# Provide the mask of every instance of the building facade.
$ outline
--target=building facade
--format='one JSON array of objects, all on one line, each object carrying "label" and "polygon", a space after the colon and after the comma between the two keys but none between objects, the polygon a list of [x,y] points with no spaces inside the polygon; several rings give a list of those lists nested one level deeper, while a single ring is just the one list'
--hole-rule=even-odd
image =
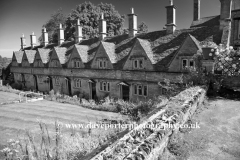
[{"label": "building facade", "polygon": [[[64,30],[61,23],[59,27],[58,44],[49,44],[47,32],[45,28],[42,31],[43,41],[41,45],[36,45],[36,37],[33,32],[30,37],[31,43],[31,47],[26,47],[26,40],[23,34],[21,38],[21,50],[13,52],[11,70],[14,76],[15,83],[19,83],[28,89],[44,92],[54,91],[69,95],[77,95],[83,98],[90,99],[100,99],[108,96],[133,101],[142,101],[154,98],[164,93],[164,89],[157,85],[165,79],[178,83],[180,77],[187,74],[186,69],[190,67],[196,68],[198,63],[194,57],[196,54],[201,53],[203,49],[210,46],[214,51],[214,47],[222,42],[224,37],[219,21],[208,19],[200,18],[200,0],[194,0],[194,19],[193,23],[189,29],[176,30],[176,9],[172,0],[166,8],[167,12],[167,20],[166,29],[142,34],[137,34],[137,16],[132,9],[129,15],[129,34],[122,35],[111,37],[106,37],[106,29],[107,23],[102,14],[99,23],[99,38],[91,39],[82,39],[82,28],[78,19],[76,22],[76,36],[74,41],[64,41]],[[212,25],[204,25],[210,23]]]}]

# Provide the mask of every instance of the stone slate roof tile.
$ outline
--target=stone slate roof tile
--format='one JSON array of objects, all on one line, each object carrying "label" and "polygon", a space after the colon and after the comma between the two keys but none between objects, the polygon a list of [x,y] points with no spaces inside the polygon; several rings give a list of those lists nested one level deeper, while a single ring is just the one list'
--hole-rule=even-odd
[{"label": "stone slate roof tile", "polygon": [[220,18],[220,15],[218,15],[216,16],[204,17],[196,21],[193,21],[191,25],[191,29],[193,27],[198,27],[202,26],[200,27],[205,26],[205,27],[208,26],[208,27],[215,26],[219,26],[220,24],[220,20],[219,22]]},{"label": "stone slate roof tile", "polygon": [[75,45],[77,44],[74,45],[77,50],[79,55],[82,60],[83,63],[87,63],[89,60],[88,49],[89,51],[89,46],[85,45]]},{"label": "stone slate roof tile", "polygon": [[17,63],[22,63],[22,59],[24,51],[14,51],[13,54],[14,54],[17,61]]},{"label": "stone slate roof tile", "polygon": [[117,57],[115,53],[115,44],[113,43],[105,42],[101,42],[101,43],[103,46],[111,62],[112,64],[113,62],[113,64],[117,62]]},{"label": "stone slate roof tile", "polygon": [[35,57],[36,53],[36,50],[25,50],[25,51],[28,61],[30,64],[34,62]]},{"label": "stone slate roof tile", "polygon": [[153,65],[154,64],[157,62],[154,60],[154,55],[151,47],[151,43],[149,41],[140,39],[138,37],[138,40],[143,48],[145,52]]},{"label": "stone slate roof tile", "polygon": [[37,50],[39,53],[41,59],[44,64],[48,63],[50,58],[50,54],[51,50],[50,49],[38,48]]},{"label": "stone slate roof tile", "polygon": [[64,47],[54,47],[55,50],[58,56],[59,60],[62,65],[66,63],[67,61],[66,53],[67,49]]}]

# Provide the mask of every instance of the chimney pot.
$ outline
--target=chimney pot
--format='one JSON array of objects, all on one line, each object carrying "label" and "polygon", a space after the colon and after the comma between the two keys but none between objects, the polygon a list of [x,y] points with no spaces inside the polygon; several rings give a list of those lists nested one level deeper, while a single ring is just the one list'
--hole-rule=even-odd
[{"label": "chimney pot", "polygon": [[134,14],[134,8],[131,8],[131,13]]},{"label": "chimney pot", "polygon": [[200,1],[202,0],[194,0],[193,7],[195,8],[193,10],[194,14],[193,12],[194,16],[193,14],[193,20],[196,21],[200,19]]},{"label": "chimney pot", "polygon": [[64,28],[63,30],[62,25],[60,22],[58,32],[58,45],[61,45],[64,41]]},{"label": "chimney pot", "polygon": [[129,22],[129,36],[131,37],[135,37],[136,33],[137,35],[137,29],[138,31],[137,26],[137,16],[138,15],[134,14],[134,8],[131,8],[131,12],[132,13],[128,14]]},{"label": "chimney pot", "polygon": [[169,0],[169,5],[172,6],[173,4],[173,0]]},{"label": "chimney pot", "polygon": [[31,44],[31,48],[34,48],[36,45],[36,34],[35,36],[33,31],[32,34],[30,36]]},{"label": "chimney pot", "polygon": [[20,36],[21,42],[21,49],[24,49],[26,46],[26,39],[23,33],[22,34],[21,38]]},{"label": "chimney pot", "polygon": [[173,34],[175,32],[176,28],[176,10],[174,4],[173,6],[173,2],[174,1],[170,0],[170,6],[166,6],[167,14],[167,24],[165,25],[167,29],[166,28],[167,34]]},{"label": "chimney pot", "polygon": [[80,25],[80,21],[78,18],[77,22],[75,36],[75,42],[78,43],[83,39],[82,32],[82,26]]},{"label": "chimney pot", "polygon": [[104,40],[105,36],[106,38],[107,32],[107,27],[106,20],[104,20],[104,15],[102,12],[101,17],[101,19],[99,21],[99,37],[100,35],[99,39],[102,40]]},{"label": "chimney pot", "polygon": [[45,26],[42,30],[42,44],[44,47],[48,45],[48,32],[47,34]]}]

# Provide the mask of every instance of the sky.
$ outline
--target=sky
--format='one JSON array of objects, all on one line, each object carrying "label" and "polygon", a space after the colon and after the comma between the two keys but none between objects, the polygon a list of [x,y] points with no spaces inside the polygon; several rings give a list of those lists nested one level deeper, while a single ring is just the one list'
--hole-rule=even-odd
[{"label": "sky", "polygon": [[[33,31],[38,38],[41,34],[42,25],[46,23],[49,19],[51,15],[61,7],[64,13],[64,14],[68,15],[77,5],[82,3],[87,0],[0,0],[0,55],[3,57],[7,57],[11,58],[13,51],[18,51],[20,48],[20,38],[23,32],[25,34],[27,46],[30,46],[30,35]],[[88,0],[96,5],[102,2],[105,3],[112,3],[121,15],[130,13],[130,8],[134,8],[135,12],[138,16],[138,24],[144,22],[148,25],[149,31],[162,30],[166,23],[166,10],[165,6],[169,5],[169,0],[100,0]],[[176,7],[176,19],[177,29],[189,28],[193,19],[193,0],[174,0],[174,4]],[[212,16],[220,14],[220,0],[201,0],[201,17],[205,17]],[[128,24],[127,17],[125,20],[125,27],[127,28]]]}]

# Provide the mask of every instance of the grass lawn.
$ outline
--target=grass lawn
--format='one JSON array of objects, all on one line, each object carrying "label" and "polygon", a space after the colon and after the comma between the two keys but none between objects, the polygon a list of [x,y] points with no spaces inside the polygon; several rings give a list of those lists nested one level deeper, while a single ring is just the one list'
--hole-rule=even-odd
[{"label": "grass lawn", "polygon": [[[39,126],[38,121],[41,121],[47,124],[50,134],[54,134],[54,124],[56,120],[63,124],[79,124],[91,122],[95,122],[105,118],[110,119],[123,119],[119,114],[115,113],[99,111],[87,109],[82,107],[73,105],[54,102],[50,101],[43,100],[35,102],[28,103],[24,103],[4,105],[0,106],[0,146],[6,144],[7,140],[11,139],[15,139],[19,136],[22,137],[26,132],[28,130],[36,134],[36,135],[40,133],[40,129]],[[14,99],[14,96],[10,93],[0,92],[0,98],[1,100],[8,95],[11,95]],[[72,132],[72,130],[67,128],[66,125],[64,125],[62,129],[63,133]]]},{"label": "grass lawn", "polygon": [[19,95],[14,93],[5,92],[1,92],[0,90],[0,103],[3,103],[15,101],[19,100]]},{"label": "grass lawn", "polygon": [[191,160],[198,160],[202,159],[207,160],[213,159],[222,160],[240,160],[240,101],[236,101],[224,99],[214,99],[210,100],[208,104],[199,109],[196,116],[194,116],[195,121],[199,122],[200,129],[193,129],[190,133],[184,134],[184,139],[189,146],[190,150],[190,155],[188,159]]}]

